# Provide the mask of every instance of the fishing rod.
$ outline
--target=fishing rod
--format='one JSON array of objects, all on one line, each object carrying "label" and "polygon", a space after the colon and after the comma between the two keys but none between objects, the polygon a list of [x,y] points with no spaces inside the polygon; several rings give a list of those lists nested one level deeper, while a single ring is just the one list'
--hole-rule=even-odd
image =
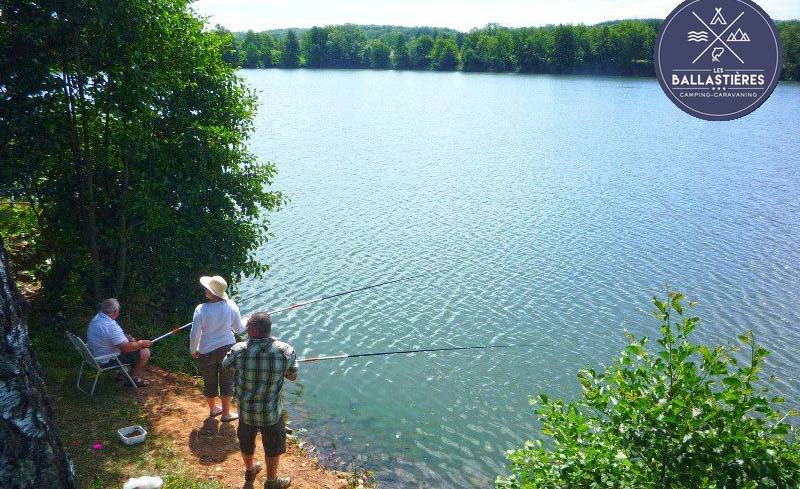
[{"label": "fishing rod", "polygon": [[271,287],[273,288],[266,289],[250,295],[240,298],[239,298],[237,302],[245,302],[261,296],[267,292],[268,292],[274,289],[276,287]]},{"label": "fishing rod", "polygon": [[351,354],[345,354],[330,356],[313,357],[300,359],[297,362],[314,362],[328,360],[354,358],[360,357],[379,356],[402,354],[407,354],[425,352],[434,352],[479,349],[502,348],[513,348],[532,347],[536,344],[518,344],[516,345],[499,345],[477,346],[457,347],[439,348],[419,349],[369,353]]},{"label": "fishing rod", "polygon": [[152,340],[151,339],[151,343],[154,343],[163,339],[171,335],[175,335],[176,334],[183,329],[188,327],[192,325],[193,323],[191,322],[177,328],[173,329],[166,333]]},{"label": "fishing rod", "polygon": [[[320,297],[300,302],[268,312],[267,314],[272,315],[334,298],[370,289],[395,283],[414,279],[433,273],[431,272],[421,274],[383,282],[329,295],[325,295]],[[184,325],[174,329],[150,341],[154,343],[172,335],[176,334],[180,331],[194,324],[190,322]]]},{"label": "fishing rod", "polygon": [[428,275],[433,272],[429,272],[421,274],[393,280],[366,286],[334,294],[322,296],[317,298],[297,303],[268,312],[269,315],[287,311],[326,300],[378,287],[398,282],[411,280]]}]

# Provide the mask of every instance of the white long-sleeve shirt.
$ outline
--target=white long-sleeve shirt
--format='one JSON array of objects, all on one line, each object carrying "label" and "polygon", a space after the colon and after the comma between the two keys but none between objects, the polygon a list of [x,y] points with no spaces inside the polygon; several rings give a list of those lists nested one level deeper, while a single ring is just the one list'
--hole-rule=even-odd
[{"label": "white long-sleeve shirt", "polygon": [[190,353],[198,352],[205,354],[223,346],[235,344],[233,333],[242,334],[246,329],[242,323],[239,308],[232,300],[222,300],[224,301],[202,303],[195,308],[190,336]]}]

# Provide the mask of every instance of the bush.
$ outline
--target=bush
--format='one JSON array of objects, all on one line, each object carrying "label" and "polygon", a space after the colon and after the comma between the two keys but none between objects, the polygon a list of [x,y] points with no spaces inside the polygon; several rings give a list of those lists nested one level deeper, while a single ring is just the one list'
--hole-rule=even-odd
[{"label": "bush", "polygon": [[739,337],[740,345],[708,347],[690,342],[689,337],[700,319],[684,313],[685,299],[681,293],[670,292],[668,301],[653,300],[656,307],[654,314],[661,323],[661,335],[656,352],[647,351],[648,338],[638,340],[628,333],[628,344],[617,361],[600,374],[591,369],[580,370],[578,377],[584,391],[581,399],[569,403],[542,395],[530,400],[543,424],[542,432],[547,439],[527,442],[523,448],[509,452],[513,475],[497,480],[497,489],[526,488],[775,488],[797,487],[800,482],[800,456],[788,418],[798,416],[795,411],[781,412],[777,407],[785,401],[779,397],[769,397],[766,383],[759,378],[768,351],[757,345],[751,331]]}]

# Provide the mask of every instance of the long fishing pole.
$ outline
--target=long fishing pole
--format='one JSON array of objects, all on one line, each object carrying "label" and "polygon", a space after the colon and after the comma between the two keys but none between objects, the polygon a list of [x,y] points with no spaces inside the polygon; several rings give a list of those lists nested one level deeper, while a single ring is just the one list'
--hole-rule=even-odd
[{"label": "long fishing pole", "polygon": [[413,276],[402,278],[362,287],[334,294],[323,296],[305,301],[300,302],[268,312],[271,315],[309,305],[326,300],[374,288],[398,282],[412,280],[430,274],[430,272]]},{"label": "long fishing pole", "polygon": [[251,300],[264,294],[274,289],[276,287],[271,287],[273,288],[266,289],[250,295],[244,296],[246,297],[239,298],[237,302],[245,302]]},{"label": "long fishing pole", "polygon": [[328,360],[354,358],[360,357],[379,356],[402,354],[407,354],[425,352],[435,352],[479,349],[502,348],[511,348],[532,347],[536,344],[518,344],[516,345],[494,345],[476,346],[458,347],[438,348],[420,349],[380,352],[353,354],[343,354],[339,355],[314,357],[299,359],[298,362],[314,362]]},{"label": "long fishing pole", "polygon": [[[269,315],[272,315],[323,301],[334,298],[394,283],[415,279],[427,275],[433,272],[428,272],[421,274],[383,282],[329,295],[325,295],[317,298],[300,302],[268,312]],[[180,331],[192,325],[191,322],[174,329],[150,341],[154,343],[167,337],[176,334]]]},{"label": "long fishing pole", "polygon": [[177,328],[173,329],[166,333],[152,340],[151,339],[151,343],[154,343],[163,339],[171,335],[175,335],[176,334],[183,329],[192,325],[193,323],[191,322]]}]

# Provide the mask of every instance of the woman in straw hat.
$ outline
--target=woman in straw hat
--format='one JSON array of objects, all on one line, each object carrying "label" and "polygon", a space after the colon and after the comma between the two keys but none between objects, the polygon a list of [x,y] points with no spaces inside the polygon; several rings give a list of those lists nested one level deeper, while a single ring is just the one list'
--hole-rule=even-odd
[{"label": "woman in straw hat", "polygon": [[[199,305],[195,309],[190,337],[190,350],[194,358],[198,359],[204,382],[203,392],[209,406],[209,416],[214,417],[220,415],[223,422],[231,421],[237,419],[238,415],[230,412],[231,398],[233,394],[233,371],[222,366],[222,361],[229,350],[235,343],[234,332],[240,334],[247,330],[242,323],[238,306],[228,298],[226,281],[220,276],[202,276],[199,281],[205,289],[205,295],[208,301]],[[221,400],[221,406],[216,403],[217,395]]]}]

